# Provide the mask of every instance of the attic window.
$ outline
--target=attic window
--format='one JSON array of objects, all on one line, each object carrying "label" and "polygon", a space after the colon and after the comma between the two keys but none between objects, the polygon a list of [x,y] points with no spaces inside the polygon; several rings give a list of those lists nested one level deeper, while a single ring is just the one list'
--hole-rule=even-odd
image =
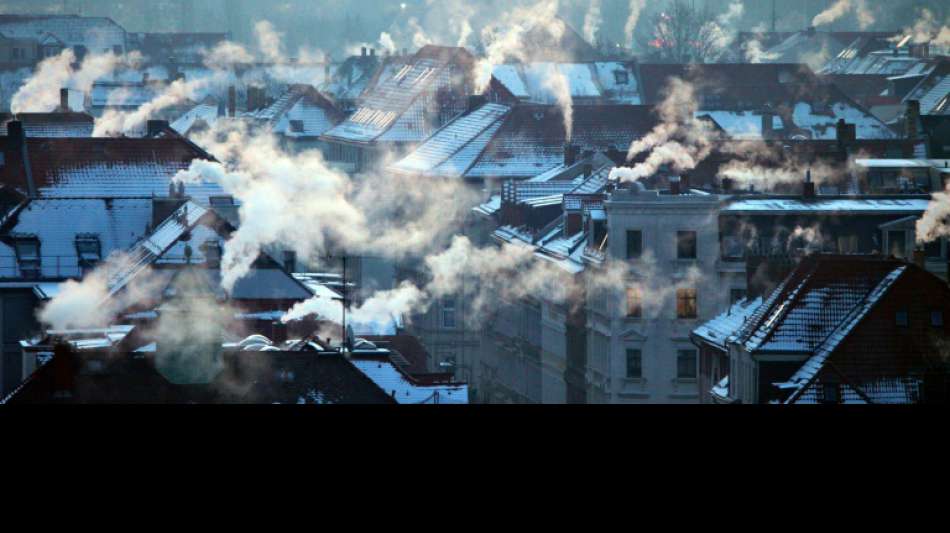
[{"label": "attic window", "polygon": [[40,243],[39,239],[33,236],[16,238],[14,242],[15,251],[21,276],[30,279],[38,278],[40,276],[41,268]]},{"label": "attic window", "polygon": [[212,207],[230,207],[234,206],[234,198],[231,196],[213,196],[209,198],[209,202]]},{"label": "attic window", "polygon": [[296,133],[304,133],[304,124],[303,120],[290,120],[290,128],[291,132]]},{"label": "attic window", "polygon": [[615,81],[617,85],[627,85],[629,82],[629,73],[624,70],[618,70],[614,71]]},{"label": "attic window", "polygon": [[80,266],[85,267],[91,267],[96,265],[101,259],[101,244],[98,236],[91,234],[78,234],[75,243]]}]

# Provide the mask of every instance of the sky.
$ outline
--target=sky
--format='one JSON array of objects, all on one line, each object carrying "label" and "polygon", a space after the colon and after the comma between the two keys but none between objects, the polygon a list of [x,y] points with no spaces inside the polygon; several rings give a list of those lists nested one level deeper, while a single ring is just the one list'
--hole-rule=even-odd
[{"label": "sky", "polygon": [[[474,26],[473,39],[477,38],[478,29],[488,22],[504,20],[504,13],[516,5],[533,3],[538,0],[292,0],[262,2],[255,0],[191,0],[193,15],[183,6],[188,0],[0,0],[0,13],[63,12],[112,17],[130,31],[174,31],[231,32],[235,40],[246,42],[251,39],[253,25],[260,20],[269,20],[284,36],[291,50],[302,46],[323,50],[338,55],[360,44],[379,45],[382,32],[389,33],[398,48],[412,48],[415,36],[423,34],[433,41],[456,45],[463,20]],[[600,4],[600,35],[608,40],[621,41],[631,0],[560,0],[560,13],[579,31],[583,30],[591,4]],[[928,7],[942,20],[950,14],[945,1],[909,0],[852,0],[866,3],[876,16],[869,30],[897,30],[913,21],[917,7]],[[785,31],[802,30],[813,17],[839,0],[776,0],[776,30]],[[750,30],[762,25],[771,27],[773,3],[768,0],[744,0],[744,15],[736,23],[739,30]],[[685,0],[699,7],[706,7],[715,15],[723,14],[734,0]],[[825,27],[836,30],[858,29],[857,15],[849,14]],[[650,0],[641,19],[641,26],[652,11],[664,8],[664,0]]]}]

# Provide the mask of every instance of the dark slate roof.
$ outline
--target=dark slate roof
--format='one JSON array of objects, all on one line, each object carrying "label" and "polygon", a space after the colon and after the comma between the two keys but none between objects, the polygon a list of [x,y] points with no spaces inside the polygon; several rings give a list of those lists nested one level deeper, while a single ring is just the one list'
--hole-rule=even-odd
[{"label": "dark slate roof", "polygon": [[[193,160],[214,158],[184,138],[168,137],[164,138],[27,138],[27,150],[32,178],[38,195],[42,197],[85,197],[108,198],[166,196],[173,177],[181,170],[187,169]],[[22,159],[19,153],[13,153],[13,143],[9,137],[0,137],[7,164],[0,171],[0,182],[24,192],[30,189],[22,165],[11,163]],[[216,183],[206,182],[197,184],[186,184],[186,193],[200,203],[207,205],[209,196],[223,196],[227,194]]]},{"label": "dark slate roof", "polygon": [[[80,356],[57,354],[51,362],[41,367],[16,392],[6,399],[7,404],[65,403],[88,404],[266,404],[276,403],[297,404],[394,404],[394,400],[343,356],[335,353],[303,352],[241,352],[222,354],[223,370],[210,383],[189,385],[173,384],[159,372],[151,354],[129,354],[104,357],[100,354],[83,352]],[[74,385],[72,396],[68,398],[54,398],[57,380],[64,372],[72,375]],[[97,359],[106,363],[102,369],[94,369],[88,362]]]},{"label": "dark slate roof", "polygon": [[[519,105],[510,112],[502,125],[477,161],[467,173],[467,177],[479,178],[492,177],[526,178],[536,176],[563,164],[566,135],[562,111],[557,106],[535,105]],[[606,152],[611,149],[623,151],[635,140],[650,132],[658,121],[652,106],[592,105],[575,107],[573,113],[573,142],[582,151]]]},{"label": "dark slate roof", "polygon": [[27,136],[35,138],[50,138],[91,137],[94,129],[95,120],[92,116],[85,113],[21,113],[15,116],[7,113],[0,114],[0,128],[5,131],[8,123],[13,120],[18,120],[22,123]]}]

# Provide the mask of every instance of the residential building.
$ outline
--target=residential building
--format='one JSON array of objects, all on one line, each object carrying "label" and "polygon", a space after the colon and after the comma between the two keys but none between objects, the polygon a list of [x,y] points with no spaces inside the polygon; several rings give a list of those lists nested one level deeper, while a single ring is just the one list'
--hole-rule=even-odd
[{"label": "residential building", "polygon": [[360,98],[360,107],[342,123],[327,132],[320,138],[329,145],[329,161],[355,173],[371,167],[385,156],[402,154],[426,139],[434,132],[466,110],[469,97],[473,92],[472,68],[475,59],[465,48],[449,48],[429,45],[422,48],[390,77],[383,78]]},{"label": "residential building", "polygon": [[775,289],[753,302],[743,302],[693,332],[693,340],[702,351],[703,386],[713,383],[706,398],[721,403],[842,404],[947,403],[950,368],[944,349],[949,332],[943,317],[950,311],[950,292],[945,281],[924,270],[920,265],[893,258],[856,255],[815,255],[805,258]]}]

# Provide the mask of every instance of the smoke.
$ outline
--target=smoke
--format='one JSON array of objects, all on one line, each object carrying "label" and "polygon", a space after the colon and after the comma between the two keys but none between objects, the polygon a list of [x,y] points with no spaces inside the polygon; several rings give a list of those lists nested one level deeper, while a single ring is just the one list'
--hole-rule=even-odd
[{"label": "smoke", "polygon": [[601,0],[591,0],[588,10],[585,15],[583,29],[584,37],[588,42],[596,44],[600,28],[603,22],[601,6]]},{"label": "smoke", "polygon": [[760,40],[767,29],[764,24],[760,24],[753,29],[755,37],[743,43],[742,47],[744,56],[747,62],[752,63],[766,63],[774,61],[781,55],[777,53],[771,53],[766,50]]},{"label": "smoke", "polygon": [[814,17],[811,25],[817,27],[830,24],[853,12],[858,22],[860,29],[864,30],[874,24],[875,20],[875,16],[865,0],[836,0],[836,2]]},{"label": "smoke", "polygon": [[558,106],[562,112],[566,141],[569,142],[573,139],[573,100],[570,83],[567,77],[557,64],[551,63],[546,64],[544,82],[542,86],[553,94]]},{"label": "smoke", "polygon": [[266,20],[262,20],[256,24],[254,30],[260,51],[265,61],[272,63],[280,63],[284,62],[284,57],[282,41],[283,35],[275,30],[272,24]]},{"label": "smoke", "polygon": [[930,202],[922,217],[916,223],[916,239],[918,244],[923,244],[931,242],[939,238],[950,236],[950,224],[948,224],[948,218],[950,218],[950,186],[949,184],[946,191],[934,193]]},{"label": "smoke", "polygon": [[307,151],[295,154],[285,153],[276,137],[265,131],[250,133],[242,124],[219,125],[196,139],[222,162],[197,160],[174,178],[178,181],[212,180],[240,202],[241,225],[226,244],[222,264],[222,286],[229,291],[236,281],[245,275],[264,247],[278,244],[296,251],[300,257],[316,260],[323,258],[332,244],[354,254],[369,252],[399,259],[426,253],[442,244],[461,222],[463,216],[474,203],[474,192],[455,182],[433,181],[420,188],[418,181],[408,177],[368,173],[352,179],[328,166],[319,151]]},{"label": "smoke", "polygon": [[736,27],[737,21],[743,17],[745,8],[742,1],[738,0],[734,0],[730,4],[725,13],[718,16],[715,20],[705,23],[701,31],[707,34],[715,57],[710,57],[709,60],[715,60],[734,42],[738,34]]},{"label": "smoke", "polygon": [[118,314],[135,305],[141,305],[154,297],[163,279],[149,270],[140,273],[127,284],[122,290],[112,295],[110,281],[116,272],[128,272],[132,263],[129,257],[122,253],[115,253],[81,281],[69,280],[63,283],[61,290],[52,300],[41,308],[37,315],[40,322],[57,330],[80,328],[100,328],[108,326]]},{"label": "smoke", "polygon": [[904,29],[903,34],[895,37],[893,41],[900,41],[906,36],[910,36],[913,43],[918,44],[930,43],[932,45],[945,47],[950,46],[950,27],[947,20],[941,23],[930,9],[922,8],[919,12],[918,17],[912,26]]},{"label": "smoke", "polygon": [[395,54],[398,50],[396,45],[391,35],[387,32],[382,32],[379,39],[379,44],[387,51],[391,54]]},{"label": "smoke", "polygon": [[87,94],[97,79],[110,74],[119,66],[129,64],[138,64],[142,57],[137,53],[122,56],[111,53],[101,54],[91,54],[85,57],[78,70],[73,68],[76,58],[71,49],[66,49],[58,55],[42,60],[35,73],[20,87],[11,99],[11,110],[14,114],[31,112],[44,113],[55,111],[60,105],[60,88],[70,88]]},{"label": "smoke", "polygon": [[531,61],[526,52],[526,37],[529,32],[540,32],[555,41],[559,41],[564,35],[566,28],[562,20],[557,18],[558,8],[558,0],[541,0],[530,7],[518,7],[504,16],[503,25],[489,25],[482,30],[482,40],[485,45],[485,56],[475,64],[475,93],[482,93],[488,88],[494,67],[510,60],[525,62]]},{"label": "smoke", "polygon": [[619,167],[611,170],[610,180],[635,181],[654,174],[663,165],[671,164],[678,171],[687,171],[692,169],[711,152],[711,141],[715,134],[713,127],[707,122],[696,118],[698,105],[693,84],[676,77],[669,79],[666,98],[656,107],[661,122],[644,137],[633,142],[628,151],[627,160],[632,161],[640,154],[650,151],[645,161],[638,163],[633,168]]},{"label": "smoke", "polygon": [[646,4],[646,0],[630,0],[629,5],[629,14],[624,27],[624,33],[628,47],[633,48],[635,40],[634,37],[636,28],[640,18],[640,16]]}]

